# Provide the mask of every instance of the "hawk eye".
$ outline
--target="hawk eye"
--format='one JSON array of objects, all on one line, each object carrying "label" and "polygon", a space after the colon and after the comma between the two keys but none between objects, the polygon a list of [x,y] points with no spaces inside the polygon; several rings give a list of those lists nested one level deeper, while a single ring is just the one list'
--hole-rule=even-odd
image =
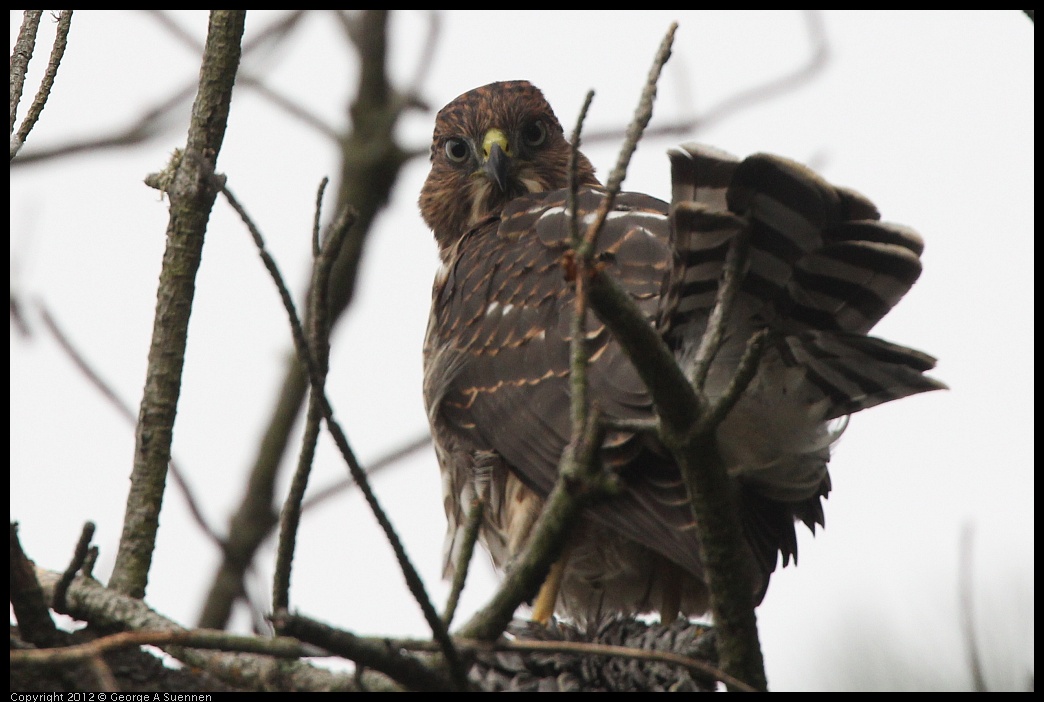
[{"label": "hawk eye", "polygon": [[465,140],[460,138],[451,138],[446,143],[445,148],[445,152],[447,156],[451,161],[459,163],[465,161],[469,155],[469,151],[468,146]]},{"label": "hawk eye", "polygon": [[547,134],[546,127],[542,121],[537,120],[523,127],[521,134],[524,144],[531,147],[537,147],[545,142]]}]

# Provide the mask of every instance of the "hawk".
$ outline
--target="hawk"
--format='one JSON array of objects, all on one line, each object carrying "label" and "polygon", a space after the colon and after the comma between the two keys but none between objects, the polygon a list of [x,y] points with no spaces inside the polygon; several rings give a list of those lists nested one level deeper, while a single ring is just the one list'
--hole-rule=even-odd
[{"label": "hawk", "polygon": [[[809,169],[781,157],[759,154],[742,160],[708,147],[690,144],[671,150],[672,203],[637,193],[620,193],[597,241],[597,259],[631,296],[683,365],[692,359],[713,307],[729,245],[740,231],[749,231],[750,252],[743,280],[704,388],[711,400],[723,393],[753,332],[768,328],[770,340],[752,382],[716,432],[720,453],[734,483],[758,604],[778,561],[796,560],[795,521],[823,525],[822,500],[830,491],[829,451],[851,413],[891,400],[945,386],[925,375],[936,359],[866,334],[912,286],[920,272],[921,237],[908,228],[881,222],[873,203],[853,191],[830,185]],[[558,461],[570,438],[569,353],[574,292],[563,265],[571,239],[567,195],[571,146],[543,94],[526,80],[488,84],[457,97],[437,114],[430,155],[431,169],[418,200],[422,216],[433,232],[441,255],[424,349],[424,398],[442,474],[447,525],[446,575],[456,568],[468,506],[477,498],[487,502],[480,538],[500,568],[521,551],[557,476]],[[625,486],[619,495],[588,509],[559,562],[561,585],[538,619],[554,611],[583,622],[618,613],[704,614],[709,605],[686,487],[668,451],[650,434],[610,431],[599,455]],[[602,322],[589,317],[589,397],[608,418],[653,420],[656,410],[638,373]],[[589,160],[577,154],[578,213],[582,222],[606,197]]]}]

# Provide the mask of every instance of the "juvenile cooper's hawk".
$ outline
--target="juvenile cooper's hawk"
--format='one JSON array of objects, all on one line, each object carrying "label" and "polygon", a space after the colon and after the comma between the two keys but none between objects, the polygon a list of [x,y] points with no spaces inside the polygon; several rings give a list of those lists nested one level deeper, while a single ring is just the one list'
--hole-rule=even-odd
[{"label": "juvenile cooper's hawk", "polygon": [[[826,462],[847,415],[880,403],[945,386],[922,374],[934,366],[934,358],[865,334],[906,293],[920,273],[921,238],[910,229],[881,222],[872,202],[849,190],[833,187],[807,168],[779,157],[758,154],[742,161],[717,150],[690,144],[672,150],[672,204],[638,193],[621,193],[598,240],[599,259],[634,299],[683,364],[694,354],[713,304],[729,243],[744,227],[751,231],[749,265],[705,387],[711,399],[723,392],[752,333],[764,327],[774,331],[752,383],[717,431],[719,450],[734,481],[759,603],[780,554],[785,566],[796,553],[795,520],[813,528],[824,521],[820,500],[831,490]],[[441,257],[425,345],[425,400],[442,473],[448,526],[446,573],[456,568],[461,531],[471,501],[481,494],[489,502],[480,535],[497,566],[504,566],[521,550],[557,475],[558,461],[570,437],[569,341],[574,292],[561,265],[571,238],[566,206],[570,144],[541,92],[526,81],[492,83],[459,96],[438,113],[431,151],[431,170],[420,196],[421,213],[437,239]],[[679,603],[684,615],[701,615],[709,605],[685,487],[668,451],[649,435],[610,431],[600,456],[626,486],[621,494],[587,511],[568,548],[556,611],[583,621],[616,612],[649,612]],[[586,324],[590,341],[589,396],[606,416],[624,419],[651,419],[655,411],[645,386],[610,332],[592,315]],[[579,157],[579,214],[593,213],[605,196],[588,159]]]}]

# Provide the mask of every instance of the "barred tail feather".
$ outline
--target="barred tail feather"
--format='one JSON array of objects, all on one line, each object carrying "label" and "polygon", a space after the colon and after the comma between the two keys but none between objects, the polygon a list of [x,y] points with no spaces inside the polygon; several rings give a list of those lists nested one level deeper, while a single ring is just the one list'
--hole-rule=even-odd
[{"label": "barred tail feather", "polygon": [[893,400],[924,392],[947,388],[945,384],[923,374],[935,366],[935,359],[927,354],[877,338],[859,334],[812,331],[782,338],[779,348],[784,365],[803,369],[807,382],[817,389],[828,402],[821,420],[836,419]]},{"label": "barred tail feather", "polygon": [[793,521],[800,520],[811,528],[823,523],[821,500],[831,490],[827,466],[831,446],[844,429],[843,417],[888,401],[947,386],[924,374],[936,365],[933,357],[865,334],[905,295],[920,275],[924,243],[914,230],[882,221],[875,205],[859,192],[833,186],[810,169],[781,157],[759,154],[742,160],[719,150],[688,143],[670,152],[673,183],[670,217],[678,261],[662,329],[684,365],[699,343],[720,288],[725,260],[734,239],[742,232],[749,236],[749,256],[720,348],[704,388],[712,396],[724,389],[752,332],[767,327],[773,339],[762,357],[757,374],[716,434],[722,458],[743,494],[741,515],[748,543],[767,578],[781,555],[784,564],[798,555]]},{"label": "barred tail feather", "polygon": [[[672,224],[683,271],[679,273],[678,311],[693,319],[712,307],[730,240],[744,227],[750,228],[750,254],[739,307],[758,317],[760,324],[791,333],[812,329],[866,333],[901,299],[920,275],[923,240],[911,229],[879,221],[879,213],[871,201],[855,191],[833,186],[803,165],[776,156],[757,154],[741,161],[723,151],[691,143],[670,151],[673,181]],[[677,319],[675,329],[687,320]]]}]

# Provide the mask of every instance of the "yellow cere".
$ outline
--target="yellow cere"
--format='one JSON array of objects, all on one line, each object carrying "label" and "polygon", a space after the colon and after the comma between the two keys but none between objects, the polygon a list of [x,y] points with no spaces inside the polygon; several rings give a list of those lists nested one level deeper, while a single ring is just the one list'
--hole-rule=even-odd
[{"label": "yellow cere", "polygon": [[484,157],[488,159],[494,144],[499,144],[504,153],[509,156],[511,155],[508,139],[504,132],[496,127],[487,131],[484,137],[482,145]]}]

